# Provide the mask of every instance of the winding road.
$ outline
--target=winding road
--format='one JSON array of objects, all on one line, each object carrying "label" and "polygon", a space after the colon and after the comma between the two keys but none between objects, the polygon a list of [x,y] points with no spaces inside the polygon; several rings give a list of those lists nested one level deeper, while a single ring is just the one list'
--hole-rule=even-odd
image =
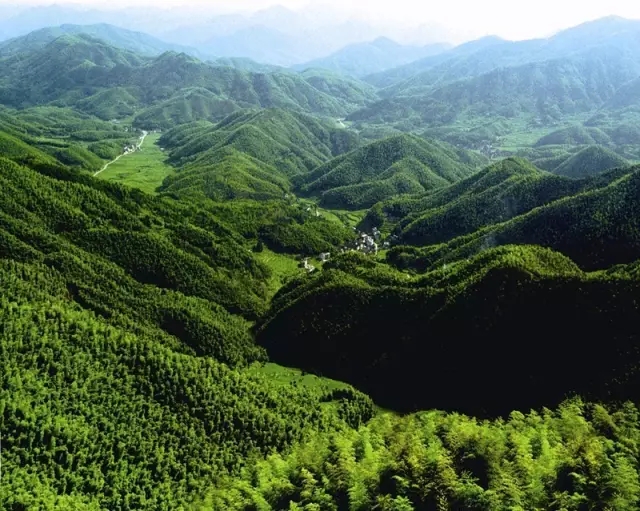
[{"label": "winding road", "polygon": [[[129,151],[120,155],[113,160],[109,162],[99,171],[93,174],[93,178],[97,176],[107,169],[110,165],[116,162],[125,155],[129,154],[134,151]],[[140,150],[149,132],[142,130],[142,134],[136,147],[136,150]]]}]

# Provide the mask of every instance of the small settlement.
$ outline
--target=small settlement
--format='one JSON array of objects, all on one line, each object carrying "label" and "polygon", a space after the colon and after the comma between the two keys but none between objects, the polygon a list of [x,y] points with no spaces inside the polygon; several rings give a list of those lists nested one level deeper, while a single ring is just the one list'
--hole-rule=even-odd
[{"label": "small settlement", "polygon": [[[382,234],[375,226],[370,233],[362,232],[356,230],[356,235],[352,242],[342,248],[339,253],[354,251],[360,252],[366,255],[376,255],[380,249],[385,249],[390,248],[391,244],[397,240],[397,236],[393,235],[389,236],[384,242],[382,239]],[[309,273],[315,271],[316,267],[309,263],[309,258],[305,258],[300,262],[300,267]],[[331,254],[327,252],[319,254],[318,259],[323,263],[330,260]]]}]

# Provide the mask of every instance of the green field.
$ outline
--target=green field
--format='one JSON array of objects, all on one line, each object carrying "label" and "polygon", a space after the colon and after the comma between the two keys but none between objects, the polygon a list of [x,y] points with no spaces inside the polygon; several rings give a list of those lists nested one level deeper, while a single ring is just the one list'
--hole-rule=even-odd
[{"label": "green field", "polygon": [[142,146],[141,150],[124,156],[112,164],[97,176],[103,179],[119,182],[142,190],[149,193],[154,193],[166,177],[174,173],[174,169],[165,162],[166,156],[157,143],[161,135],[156,133],[152,133],[147,136]]},{"label": "green field", "polygon": [[284,285],[287,279],[295,275],[300,274],[303,270],[298,267],[298,263],[293,257],[275,253],[265,248],[263,252],[255,254],[258,260],[268,266],[272,271],[272,275],[268,283],[269,288],[271,295],[275,295],[280,288]]},{"label": "green field", "polygon": [[317,376],[300,370],[295,368],[290,368],[273,363],[255,363],[247,369],[249,373],[256,373],[268,376],[271,381],[280,385],[296,385],[301,387],[314,388],[320,388],[329,390],[349,388],[348,384],[327,378]]}]

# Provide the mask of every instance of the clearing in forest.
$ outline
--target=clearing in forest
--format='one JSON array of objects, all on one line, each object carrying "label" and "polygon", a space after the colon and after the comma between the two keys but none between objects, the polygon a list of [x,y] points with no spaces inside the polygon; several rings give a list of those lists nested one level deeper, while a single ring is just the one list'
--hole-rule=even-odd
[{"label": "clearing in forest", "polygon": [[165,162],[167,156],[157,144],[161,135],[157,133],[150,133],[144,141],[140,150],[124,155],[99,174],[100,178],[121,183],[138,188],[148,193],[154,193],[166,177],[174,173],[174,169]]}]

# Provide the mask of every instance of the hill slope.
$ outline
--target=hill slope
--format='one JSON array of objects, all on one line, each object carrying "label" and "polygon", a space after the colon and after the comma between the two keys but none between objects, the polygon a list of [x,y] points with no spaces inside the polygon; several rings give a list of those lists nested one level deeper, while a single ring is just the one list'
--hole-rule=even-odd
[{"label": "hill slope", "polygon": [[[222,117],[231,110],[253,106],[266,107],[280,107],[337,117],[341,117],[374,99],[375,95],[369,87],[351,80],[341,85],[341,77],[331,77],[332,88],[325,92],[297,74],[283,72],[259,73],[233,68],[206,64],[183,53],[167,52],[153,59],[120,49],[84,34],[62,36],[41,48],[2,59],[0,74],[0,100],[5,104],[18,107],[55,102],[60,105],[87,106],[93,113],[102,113],[105,109],[93,106],[92,96],[110,94],[115,87],[123,98],[118,100],[139,111],[148,106],[158,107],[151,111],[142,113],[139,124],[160,125],[172,120],[173,112],[196,107],[198,102],[206,104],[202,111],[205,116],[222,104],[223,108],[217,119]],[[182,90],[204,88],[215,96],[192,98]],[[321,88],[327,88],[327,79],[319,82]]]},{"label": "hill slope", "polygon": [[346,388],[339,396],[327,385],[292,387],[244,368],[250,362],[264,360],[264,352],[253,343],[248,322],[240,315],[255,316],[264,308],[263,281],[270,271],[255,260],[241,238],[206,210],[156,199],[131,189],[110,185],[57,166],[42,167],[43,175],[0,157],[0,317],[3,326],[0,345],[0,420],[2,425],[3,477],[0,507],[53,509],[178,508],[209,487],[213,478],[239,471],[241,460],[287,446],[307,436],[310,428],[353,426],[372,415],[371,400]]},{"label": "hill slope", "polygon": [[640,75],[640,61],[619,49],[605,47],[582,55],[503,68],[470,79],[457,81],[437,87],[432,84],[422,85],[407,85],[386,99],[350,116],[349,120],[382,122],[398,121],[408,116],[416,119],[423,124],[451,124],[490,116],[511,119],[523,116],[538,119],[545,125],[564,116],[593,111],[607,102],[623,84]]},{"label": "hill slope", "polygon": [[446,185],[471,173],[473,168],[463,162],[460,156],[443,144],[422,139],[412,135],[400,135],[369,144],[350,153],[341,156],[317,168],[307,175],[297,180],[305,194],[320,195],[322,205],[350,209],[360,209],[371,206],[377,202],[398,194],[409,193],[416,193]]},{"label": "hill slope", "polygon": [[541,206],[497,224],[488,224],[471,234],[453,239],[446,244],[424,248],[419,258],[423,256],[422,266],[468,257],[488,248],[508,244],[529,244],[547,247],[565,254],[586,270],[601,270],[616,264],[628,264],[640,257],[640,240],[638,236],[638,196],[639,176],[637,167],[612,170],[601,175],[583,180],[574,180],[573,186],[582,184],[580,191]]},{"label": "hill slope", "polygon": [[51,27],[40,29],[23,36],[0,42],[0,57],[42,49],[48,44],[65,34],[74,35],[84,34],[103,41],[115,47],[148,56],[156,56],[168,51],[186,52],[199,57],[199,52],[195,49],[167,43],[145,33],[136,32],[112,25],[103,23],[91,25],[82,25],[64,24],[57,27]]},{"label": "hill slope", "polygon": [[396,229],[402,242],[417,245],[441,243],[456,237],[472,233],[485,226],[502,222],[560,198],[575,194],[587,187],[592,186],[591,182],[576,182],[538,170],[525,161],[517,159],[506,159],[448,187],[429,194],[423,198],[403,201],[398,199],[382,205],[382,209],[389,216],[401,220]]},{"label": "hill slope", "polygon": [[[631,381],[637,381],[638,357],[633,346],[638,312],[631,297],[638,292],[639,282],[628,277],[617,280],[583,274],[576,265],[562,255],[537,247],[501,247],[458,262],[435,266],[420,278],[390,271],[385,266],[355,255],[343,255],[314,279],[293,283],[275,298],[270,314],[258,337],[275,359],[348,381],[369,393],[381,404],[405,411],[444,407],[479,414],[507,413],[515,404],[527,408],[557,402],[573,391],[599,399],[630,398],[636,394]],[[584,346],[583,338],[608,338],[607,345]],[[537,347],[524,352],[512,349],[516,331],[518,344]],[[451,373],[456,375],[455,383],[441,385]]]},{"label": "hill slope", "polygon": [[556,174],[574,178],[581,178],[596,175],[610,169],[628,166],[629,162],[610,150],[599,146],[590,146],[583,149],[564,162],[554,170]]},{"label": "hill slope", "polygon": [[225,148],[234,148],[272,167],[281,175],[290,177],[313,169],[331,158],[354,148],[358,142],[357,136],[351,132],[336,127],[334,123],[320,120],[307,115],[278,109],[238,111],[215,125],[205,123],[188,125],[176,128],[163,136],[162,143],[173,150],[170,154],[170,159],[179,166],[186,163],[203,164],[211,154]]}]

